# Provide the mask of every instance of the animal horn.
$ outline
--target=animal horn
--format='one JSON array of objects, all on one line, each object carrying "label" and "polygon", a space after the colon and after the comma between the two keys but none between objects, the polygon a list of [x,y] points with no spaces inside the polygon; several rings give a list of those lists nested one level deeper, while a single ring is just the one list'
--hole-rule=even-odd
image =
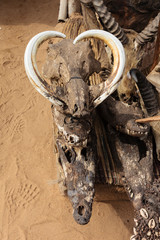
[{"label": "animal horn", "polygon": [[132,68],[128,73],[128,77],[133,79],[136,83],[138,87],[146,108],[147,112],[149,116],[153,116],[157,114],[159,109],[157,96],[156,95],[155,89],[153,85],[148,81],[144,74],[137,69]]},{"label": "animal horn", "polygon": [[95,88],[99,92],[97,97],[95,98],[93,104],[95,108],[97,106],[103,101],[111,94],[116,90],[120,81],[124,70],[125,64],[125,54],[124,49],[120,41],[113,35],[112,34],[102,30],[89,30],[87,31],[82,33],[76,37],[73,43],[75,44],[76,43],[83,39],[88,38],[92,38],[90,37],[96,38],[103,41],[109,46],[113,53],[114,60],[114,64],[112,72],[108,79],[104,82],[101,83],[97,86],[89,86],[91,92],[94,92]]},{"label": "animal horn", "polygon": [[26,72],[29,79],[32,84],[36,89],[39,93],[40,93],[52,103],[56,105],[58,105],[64,107],[64,102],[54,96],[54,94],[49,85],[40,74],[37,67],[36,60],[36,54],[38,49],[43,42],[49,39],[55,37],[63,38],[67,37],[63,34],[59,32],[53,31],[44,31],[46,32],[42,32],[34,36],[29,42],[26,48],[24,58],[24,63]]},{"label": "animal horn", "polygon": [[95,9],[95,10],[99,16],[101,20],[105,30],[109,31],[111,33],[119,39],[122,43],[122,44],[126,44],[128,42],[128,38],[122,29],[119,25],[111,15],[111,13],[110,13],[105,5],[103,0],[92,0],[93,5]]},{"label": "animal horn", "polygon": [[140,45],[144,45],[144,44],[152,39],[158,31],[160,20],[160,12],[153,20],[153,21],[146,26],[143,31],[138,34],[135,40],[136,42],[136,44]]}]

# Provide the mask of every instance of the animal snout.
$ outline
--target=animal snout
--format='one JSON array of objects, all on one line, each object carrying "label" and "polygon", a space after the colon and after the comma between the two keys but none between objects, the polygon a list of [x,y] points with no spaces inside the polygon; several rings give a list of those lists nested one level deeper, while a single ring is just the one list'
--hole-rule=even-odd
[{"label": "animal snout", "polygon": [[84,225],[88,223],[90,219],[91,215],[91,207],[89,207],[88,203],[87,203],[84,201],[82,201],[74,210],[74,211],[73,215],[76,222],[81,225]]},{"label": "animal snout", "polygon": [[89,114],[89,112],[87,108],[87,104],[85,103],[80,104],[82,105],[74,104],[73,115],[73,116],[77,117],[80,116],[84,116]]}]

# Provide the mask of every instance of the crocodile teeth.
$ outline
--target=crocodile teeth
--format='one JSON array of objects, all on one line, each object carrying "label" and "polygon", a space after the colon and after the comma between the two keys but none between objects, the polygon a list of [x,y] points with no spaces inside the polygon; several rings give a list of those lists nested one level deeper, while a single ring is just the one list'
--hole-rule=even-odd
[{"label": "crocodile teeth", "polygon": [[148,223],[149,228],[153,229],[154,227],[155,229],[155,224],[156,226],[155,221],[154,219],[150,219]]},{"label": "crocodile teeth", "polygon": [[132,199],[134,195],[133,192],[131,192],[130,197]]},{"label": "crocodile teeth", "polygon": [[148,212],[145,210],[147,209],[141,208],[140,211],[141,216],[146,219],[148,218]]},{"label": "crocodile teeth", "polygon": [[131,135],[132,134],[135,134],[137,132],[130,130]]}]

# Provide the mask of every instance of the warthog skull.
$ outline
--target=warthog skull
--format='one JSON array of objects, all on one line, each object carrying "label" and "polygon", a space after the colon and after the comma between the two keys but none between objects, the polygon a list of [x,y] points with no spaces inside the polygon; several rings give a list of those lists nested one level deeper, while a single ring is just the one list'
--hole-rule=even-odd
[{"label": "warthog skull", "polygon": [[[36,61],[36,52],[41,43],[52,37],[66,38],[64,34],[52,31],[40,33],[31,39],[26,49],[25,56],[25,66],[28,77],[35,88],[52,103],[54,120],[58,130],[58,136],[56,140],[59,157],[59,162],[64,174],[67,193],[72,204],[74,211],[73,215],[76,221],[80,224],[86,224],[90,219],[94,194],[95,170],[96,146],[94,138],[93,116],[92,113],[95,107],[108,97],[117,87],[123,73],[125,62],[125,56],[123,47],[117,38],[107,32],[99,30],[91,30],[80,34],[72,43],[72,40],[63,40],[55,44],[51,44],[48,53],[48,58],[44,66],[44,75],[52,80],[50,86],[40,74],[37,68]],[[107,81],[103,81],[99,85],[89,86],[89,77],[95,72],[101,72],[101,65],[95,58],[91,47],[88,42],[78,42],[87,37],[93,37],[104,41],[112,49],[114,60],[114,64],[112,72]]]}]

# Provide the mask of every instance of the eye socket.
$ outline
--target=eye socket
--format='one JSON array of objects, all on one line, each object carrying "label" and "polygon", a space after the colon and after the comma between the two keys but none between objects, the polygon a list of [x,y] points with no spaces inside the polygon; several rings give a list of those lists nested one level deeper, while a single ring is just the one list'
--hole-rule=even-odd
[{"label": "eye socket", "polygon": [[74,143],[74,139],[71,135],[70,137],[70,142],[73,143]]},{"label": "eye socket", "polygon": [[87,162],[87,149],[85,148],[84,147],[81,151],[81,155],[84,156],[84,157]]},{"label": "eye socket", "polygon": [[65,152],[66,157],[69,163],[73,162],[72,161],[72,152],[69,150]]},{"label": "eye socket", "polygon": [[77,104],[75,104],[74,107],[74,113],[77,112],[78,108]]},{"label": "eye socket", "polygon": [[120,96],[121,99],[125,102],[127,102],[128,98],[127,100],[127,97],[125,93],[122,93]]},{"label": "eye socket", "polygon": [[82,64],[82,68],[85,68],[86,62],[87,61],[83,61]]},{"label": "eye socket", "polygon": [[68,149],[64,152],[67,160],[69,164],[70,162],[71,164],[75,161],[76,157],[76,153],[74,149],[75,148],[70,148],[72,149]]},{"label": "eye socket", "polygon": [[78,209],[78,213],[81,217],[82,216],[85,214],[85,210],[84,206],[79,206]]},{"label": "eye socket", "polygon": [[70,116],[66,116],[64,120],[65,125],[66,124],[69,124],[74,122],[73,118]]}]

